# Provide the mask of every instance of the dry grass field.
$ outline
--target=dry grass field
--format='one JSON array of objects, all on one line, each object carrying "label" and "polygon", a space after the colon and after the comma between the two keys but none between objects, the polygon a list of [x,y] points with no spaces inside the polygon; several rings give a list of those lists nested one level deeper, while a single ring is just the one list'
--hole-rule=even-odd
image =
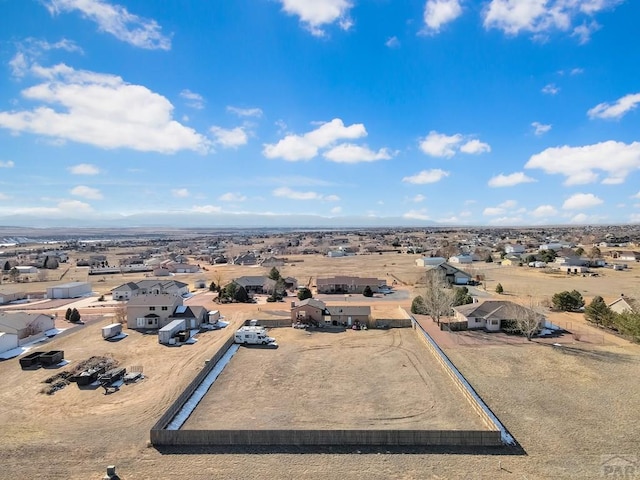
[{"label": "dry grass field", "polygon": [[189,429],[362,429],[485,430],[481,420],[468,406],[463,396],[412,329],[329,332],[280,328],[270,331],[279,343],[278,349],[240,348],[182,428]]},{"label": "dry grass field", "polygon": [[[112,355],[125,366],[142,365],[147,379],[107,396],[101,390],[80,390],[73,384],[51,396],[38,393],[51,370],[21,371],[16,359],[0,362],[0,479],[25,479],[30,478],[75,479],[102,478],[106,465],[115,464],[123,480],[170,478],[205,479],[319,478],[406,479],[439,478],[535,479],[554,478],[601,478],[602,454],[638,455],[639,434],[640,388],[636,380],[640,365],[640,347],[586,326],[580,315],[563,315],[557,318],[603,338],[604,342],[569,342],[563,350],[539,342],[522,342],[518,344],[448,343],[443,348],[519,442],[527,455],[510,455],[488,450],[485,455],[439,450],[406,454],[382,451],[301,453],[263,450],[212,454],[202,450],[183,452],[159,451],[147,445],[150,428],[198,371],[230,330],[202,334],[196,344],[177,348],[160,347],[155,336],[129,332],[128,338],[113,344],[100,338],[100,326],[111,322],[109,318],[74,329],[51,341],[46,348],[62,349],[73,364],[94,355]],[[638,266],[625,273],[599,269],[600,277],[549,275],[533,269],[479,264],[475,268],[486,273],[490,294],[498,281],[504,285],[507,300],[529,295],[548,297],[559,291],[577,289],[587,298],[598,294],[610,299],[639,290]],[[281,274],[295,276],[303,284],[320,275],[345,274],[397,278],[412,285],[421,274],[413,255],[386,254],[333,259],[309,256],[280,268]],[[288,303],[265,305],[220,305],[221,312],[236,325],[245,319],[266,315],[283,316]],[[264,274],[268,270],[259,267],[209,266],[203,274],[171,277],[189,283],[198,278],[229,280],[235,276]],[[116,275],[90,278],[97,292],[106,293],[116,285],[144,277]],[[62,281],[87,280],[86,270],[72,268]],[[82,312],[98,315],[109,308],[88,305]],[[192,301],[214,308],[207,296],[197,295]],[[19,286],[44,290],[40,281]],[[402,406],[404,399],[398,395],[397,403]]]}]

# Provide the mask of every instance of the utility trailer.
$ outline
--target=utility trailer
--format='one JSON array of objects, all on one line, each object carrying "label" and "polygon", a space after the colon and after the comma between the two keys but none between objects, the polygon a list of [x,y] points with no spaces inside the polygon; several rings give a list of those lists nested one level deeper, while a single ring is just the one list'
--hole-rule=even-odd
[{"label": "utility trailer", "polygon": [[107,340],[111,338],[116,336],[122,332],[122,324],[118,323],[113,323],[102,328],[102,333],[103,339]]},{"label": "utility trailer", "polygon": [[55,365],[59,363],[63,360],[64,356],[64,351],[58,350],[54,350],[45,353],[40,356],[40,361],[43,366],[50,366]]},{"label": "utility trailer", "polygon": [[22,369],[35,367],[40,366],[41,362],[41,357],[45,352],[33,352],[19,359],[20,364]]},{"label": "utility trailer", "polygon": [[158,339],[159,343],[167,345],[171,343],[170,340],[175,337],[177,333],[186,330],[186,324],[184,319],[178,319],[174,320],[159,330],[158,335]]},{"label": "utility trailer", "polygon": [[119,391],[119,385],[113,385],[118,381],[123,379],[126,373],[126,369],[122,367],[116,367],[98,376],[98,380],[100,384],[105,390],[105,394],[110,393],[109,389],[113,387],[114,391]]}]

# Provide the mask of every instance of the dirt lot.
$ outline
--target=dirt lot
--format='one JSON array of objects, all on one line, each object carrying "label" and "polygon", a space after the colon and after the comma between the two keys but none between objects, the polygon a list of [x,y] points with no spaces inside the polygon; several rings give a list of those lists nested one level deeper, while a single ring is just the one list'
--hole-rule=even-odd
[{"label": "dirt lot", "polygon": [[[602,454],[639,454],[640,388],[637,381],[640,364],[640,347],[596,331],[592,337],[602,336],[603,341],[569,343],[564,351],[532,342],[496,345],[490,341],[450,343],[443,347],[524,448],[526,455],[497,455],[492,450],[483,455],[436,451],[408,454],[378,452],[342,453],[242,452],[212,454],[196,450],[184,453],[161,452],[147,446],[150,428],[201,367],[221,340],[223,331],[203,334],[195,345],[173,348],[159,347],[156,337],[132,333],[118,344],[102,341],[99,327],[113,322],[110,317],[101,322],[74,329],[47,345],[52,349],[64,349],[66,357],[76,363],[92,355],[113,354],[124,366],[141,365],[147,378],[141,383],[124,387],[113,395],[104,395],[101,390],[80,391],[72,385],[50,397],[38,393],[43,379],[52,373],[45,371],[21,372],[16,359],[0,362],[0,479],[46,478],[73,479],[102,478],[106,465],[116,464],[123,480],[169,478],[209,479],[316,478],[408,479],[439,478],[537,479],[550,478],[601,478]],[[528,294],[546,296],[562,290],[577,288],[586,298],[598,294],[610,299],[639,290],[638,266],[625,273],[599,269],[600,277],[557,276],[526,268],[478,265],[478,270],[487,269],[488,293],[501,281],[509,299]],[[346,274],[386,278],[386,273],[413,283],[421,270],[414,265],[414,255],[387,254],[335,259],[304,256],[304,262],[280,268],[282,274],[296,276],[302,285],[316,275]],[[267,306],[225,305],[219,307],[224,316],[237,322],[262,315]],[[202,275],[213,281],[219,273],[226,280],[239,275],[256,275],[268,272],[260,267],[211,267]],[[136,277],[120,275],[97,279],[93,289],[102,292]],[[578,314],[557,319],[593,333]],[[70,273],[63,281],[86,280],[79,271],[76,277]],[[288,304],[273,305],[280,315],[287,310]],[[86,314],[95,313],[103,308],[87,308]],[[190,276],[171,277],[188,283]]]},{"label": "dirt lot", "polygon": [[270,335],[275,336],[279,344],[279,349],[241,347],[185,424],[184,429],[366,429],[485,430],[481,420],[471,409],[462,395],[412,329],[405,329],[307,333],[303,330],[288,328],[270,329]]}]

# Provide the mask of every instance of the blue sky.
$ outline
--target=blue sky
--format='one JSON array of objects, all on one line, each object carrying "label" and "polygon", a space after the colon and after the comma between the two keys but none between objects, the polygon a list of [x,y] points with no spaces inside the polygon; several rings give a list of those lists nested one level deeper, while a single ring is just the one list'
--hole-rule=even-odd
[{"label": "blue sky", "polygon": [[328,225],[522,225],[640,223],[640,45],[640,2],[628,0],[236,0],[232,1],[0,0],[0,224],[36,226],[59,225],[289,226]]}]

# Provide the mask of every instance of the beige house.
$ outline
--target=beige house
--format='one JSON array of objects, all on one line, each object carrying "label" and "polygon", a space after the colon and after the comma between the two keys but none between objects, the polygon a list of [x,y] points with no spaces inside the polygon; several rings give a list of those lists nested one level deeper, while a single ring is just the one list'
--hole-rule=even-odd
[{"label": "beige house", "polygon": [[[529,309],[513,302],[508,301],[488,300],[480,303],[475,303],[453,307],[455,322],[467,322],[467,329],[484,329],[488,331],[495,332],[500,331],[504,322],[516,320],[529,313]],[[538,314],[541,326],[544,324],[544,316]]]},{"label": "beige house", "polygon": [[621,297],[612,302],[607,306],[614,312],[620,314],[626,311],[631,312],[636,312],[636,302],[632,299],[628,297],[622,296]]},{"label": "beige house", "polygon": [[43,314],[37,314],[21,312],[0,312],[0,331],[10,335],[17,335],[19,345],[29,342],[44,336],[45,331],[55,328],[55,322],[54,317]]},{"label": "beige house", "polygon": [[167,325],[170,321],[172,315],[178,306],[183,305],[183,300],[181,296],[167,293],[161,293],[157,294],[149,294],[137,295],[131,298],[127,304],[127,327],[134,329],[159,329]]},{"label": "beige house", "polygon": [[353,306],[347,305],[327,306],[324,302],[314,299],[307,299],[298,303],[292,302],[291,309],[291,318],[292,322],[298,322],[313,325],[342,326],[350,326],[357,323],[367,325],[369,325],[371,320],[371,308],[368,306]]}]

